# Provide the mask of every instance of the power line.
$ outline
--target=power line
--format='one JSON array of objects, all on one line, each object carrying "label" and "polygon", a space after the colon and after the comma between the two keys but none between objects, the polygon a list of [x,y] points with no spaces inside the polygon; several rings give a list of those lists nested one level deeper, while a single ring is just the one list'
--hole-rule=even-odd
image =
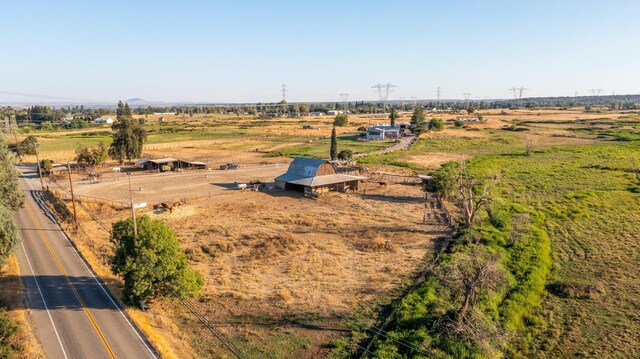
[{"label": "power line", "polygon": [[383,108],[385,105],[389,95],[389,94],[394,91],[392,90],[398,86],[396,86],[388,82],[386,84],[382,84],[378,83],[377,84],[372,86],[371,88],[373,88],[377,93],[380,100],[383,104]]}]

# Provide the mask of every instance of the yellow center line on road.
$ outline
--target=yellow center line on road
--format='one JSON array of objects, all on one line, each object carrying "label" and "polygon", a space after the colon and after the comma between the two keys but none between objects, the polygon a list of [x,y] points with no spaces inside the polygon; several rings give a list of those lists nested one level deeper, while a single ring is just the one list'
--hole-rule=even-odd
[{"label": "yellow center line on road", "polygon": [[95,320],[77,291],[74,286],[66,272],[62,266],[57,256],[53,250],[36,217],[28,201],[25,201],[26,207],[48,249],[64,276],[67,282],[77,299],[81,305],[86,315],[92,324],[94,328],[99,336],[112,359],[117,359],[114,353],[103,334],[99,328]]}]

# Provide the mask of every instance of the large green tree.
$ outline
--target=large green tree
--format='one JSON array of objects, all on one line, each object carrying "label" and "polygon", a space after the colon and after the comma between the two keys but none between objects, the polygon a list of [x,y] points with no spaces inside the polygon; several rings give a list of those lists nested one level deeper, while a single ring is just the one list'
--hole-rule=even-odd
[{"label": "large green tree", "polygon": [[117,119],[112,126],[113,131],[113,139],[109,151],[109,155],[114,159],[122,163],[125,159],[130,162],[132,159],[139,158],[142,154],[143,146],[146,141],[147,136],[146,132],[139,121],[133,119],[131,110],[127,103],[118,102]]},{"label": "large green tree", "polygon": [[426,130],[425,116],[424,115],[423,109],[421,106],[417,106],[412,115],[410,124],[411,126],[411,131],[417,135],[418,136]]},{"label": "large green tree", "polygon": [[331,137],[330,152],[330,156],[331,160],[336,160],[338,153],[337,142],[337,138],[336,129],[337,128],[333,127]]},{"label": "large green tree", "polygon": [[18,175],[13,166],[13,156],[8,149],[6,137],[4,135],[0,135],[0,205],[12,210],[16,211],[21,208],[24,202],[24,197],[18,185]]},{"label": "large green tree", "polygon": [[23,206],[24,200],[24,195],[20,190],[18,184],[18,177],[13,165],[13,156],[8,149],[6,139],[3,135],[0,135],[0,266],[4,265],[16,246],[20,242],[19,230],[14,218],[14,212]]},{"label": "large green tree", "polygon": [[137,219],[137,236],[134,236],[133,219],[113,223],[112,240],[116,248],[112,263],[112,268],[116,274],[122,275],[125,281],[123,293],[123,299],[127,304],[144,306],[145,301],[157,297],[177,297],[181,298],[195,295],[203,286],[204,280],[201,274],[188,267],[185,255],[180,248],[177,239],[171,229],[163,222],[144,216]]}]

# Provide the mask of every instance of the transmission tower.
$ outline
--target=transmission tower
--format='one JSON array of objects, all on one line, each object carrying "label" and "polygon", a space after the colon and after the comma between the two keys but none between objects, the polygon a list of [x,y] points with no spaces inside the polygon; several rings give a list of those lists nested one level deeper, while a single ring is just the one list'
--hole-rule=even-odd
[{"label": "transmission tower", "polygon": [[347,113],[348,113],[348,101],[349,93],[341,93],[340,96],[343,103],[344,108],[344,112]]},{"label": "transmission tower", "polygon": [[416,107],[417,99],[417,97],[413,96],[411,98],[413,105],[414,109]]},{"label": "transmission tower", "polygon": [[463,93],[463,98],[464,96],[465,101],[468,101],[471,96],[471,93]]},{"label": "transmission tower", "polygon": [[382,84],[378,83],[375,85],[371,87],[377,93],[380,100],[383,104],[384,108],[389,95],[393,90],[393,89],[398,86],[393,85],[388,82],[386,84]]},{"label": "transmission tower", "polygon": [[286,84],[283,83],[281,86],[282,99],[280,104],[281,110],[283,116],[287,113],[287,109],[286,96],[287,91]]},{"label": "transmission tower", "polygon": [[404,101],[405,97],[399,97],[399,99],[401,103],[401,108],[403,112],[404,110]]},{"label": "transmission tower", "polygon": [[588,90],[591,92],[592,96],[600,96],[600,95],[604,90],[600,88],[596,89],[594,89]]},{"label": "transmission tower", "polygon": [[437,101],[439,104],[441,93],[441,87],[437,87],[437,92],[436,90],[437,96]]}]

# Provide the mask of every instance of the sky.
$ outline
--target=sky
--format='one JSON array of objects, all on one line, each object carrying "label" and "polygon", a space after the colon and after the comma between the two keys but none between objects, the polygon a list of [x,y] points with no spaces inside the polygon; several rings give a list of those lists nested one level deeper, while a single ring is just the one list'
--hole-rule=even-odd
[{"label": "sky", "polygon": [[443,99],[461,98],[468,92],[473,99],[510,97],[509,87],[529,88],[526,97],[588,95],[590,89],[602,88],[604,94],[640,94],[640,28],[637,24],[640,1],[630,0],[443,1],[439,0],[406,1],[398,0],[247,1],[239,0],[215,1],[104,1],[94,0],[60,1],[0,0],[0,101],[68,100],[114,102],[121,99],[140,98],[148,101],[219,102],[276,102],[281,100],[281,84],[286,84],[288,102],[340,101],[340,93],[349,93],[349,100],[375,100],[378,96],[370,86],[389,82],[397,86],[388,99],[436,99],[436,88],[441,87]]}]

